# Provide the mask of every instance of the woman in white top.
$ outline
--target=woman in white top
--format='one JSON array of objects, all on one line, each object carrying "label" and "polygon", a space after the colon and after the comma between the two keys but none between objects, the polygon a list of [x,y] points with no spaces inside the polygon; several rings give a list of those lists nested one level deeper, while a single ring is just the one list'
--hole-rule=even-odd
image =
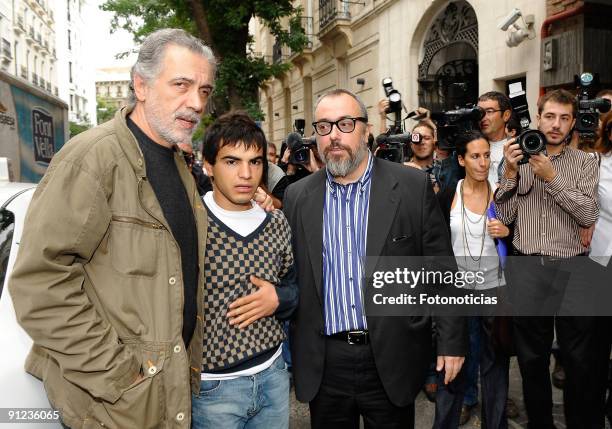
[{"label": "woman in white top", "polygon": [[[459,136],[456,142],[456,149],[459,163],[465,170],[465,178],[458,182],[456,189],[447,189],[437,194],[442,209],[448,220],[452,244],[459,270],[468,271],[480,271],[484,273],[484,283],[465,286],[486,293],[496,294],[494,288],[505,284],[497,253],[495,239],[501,239],[508,236],[510,232],[508,228],[496,219],[487,220],[487,210],[493,198],[493,190],[488,179],[490,164],[490,144],[479,131],[472,131]],[[482,416],[483,428],[492,429],[507,429],[506,405],[508,392],[509,356],[500,356],[493,347],[492,334],[492,317],[470,317],[470,347],[465,365],[465,390],[462,409],[462,414],[469,413],[478,401],[478,366],[480,365],[482,396]]]},{"label": "woman in white top", "polygon": [[503,275],[499,269],[499,263],[495,240],[507,237],[511,231],[497,219],[487,219],[487,210],[492,200],[494,190],[487,179],[490,165],[490,147],[488,142],[479,131],[471,131],[457,138],[456,149],[459,163],[465,170],[465,179],[460,180],[455,189],[449,189],[437,195],[444,214],[448,221],[453,249],[460,270],[485,271],[485,282],[481,284],[474,284],[472,288],[482,290],[504,285]]}]

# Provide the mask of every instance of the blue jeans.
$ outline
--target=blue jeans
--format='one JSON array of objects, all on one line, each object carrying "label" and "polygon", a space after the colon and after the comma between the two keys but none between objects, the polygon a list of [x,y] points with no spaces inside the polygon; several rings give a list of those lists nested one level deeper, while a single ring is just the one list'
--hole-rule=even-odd
[{"label": "blue jeans", "polygon": [[257,428],[268,429],[286,429],[289,425],[289,377],[286,365],[283,359],[280,355],[269,368],[252,376],[245,376],[234,379],[221,381],[201,381],[200,395],[192,395],[192,429],[228,428],[253,429]]}]

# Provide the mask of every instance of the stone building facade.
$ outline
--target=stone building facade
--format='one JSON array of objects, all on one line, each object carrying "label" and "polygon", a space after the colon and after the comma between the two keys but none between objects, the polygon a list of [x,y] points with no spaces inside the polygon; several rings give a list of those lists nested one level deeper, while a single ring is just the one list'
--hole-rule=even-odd
[{"label": "stone building facade", "polygon": [[[253,50],[259,52],[271,61],[290,61],[293,66],[283,77],[265,82],[260,91],[260,106],[266,117],[262,125],[270,141],[278,145],[291,129],[295,119],[304,118],[307,124],[306,133],[311,134],[312,111],[318,97],[330,89],[345,88],[360,94],[367,106],[370,119],[376,133],[380,127],[376,103],[385,96],[380,80],[391,76],[395,87],[400,92],[408,112],[421,105],[438,111],[476,102],[477,95],[490,90],[507,92],[510,84],[520,82],[527,94],[531,115],[535,118],[537,98],[548,88],[573,85],[573,75],[588,67],[600,72],[606,60],[610,71],[610,58],[597,62],[592,48],[584,43],[590,36],[608,41],[612,30],[609,24],[612,14],[606,0],[349,0],[296,0],[295,4],[303,9],[303,26],[310,40],[309,46],[300,54],[293,53],[277,44],[264,26],[257,22],[251,26],[255,39]],[[543,36],[563,39],[554,43],[552,69],[543,69]],[[517,7],[522,14],[513,26],[505,32],[497,27]],[[512,48],[507,43],[521,27],[525,33],[524,40]],[[607,14],[608,26],[604,26],[600,21]],[[602,82],[612,82],[607,76],[602,76]],[[573,46],[573,51],[565,53],[566,46]]]}]

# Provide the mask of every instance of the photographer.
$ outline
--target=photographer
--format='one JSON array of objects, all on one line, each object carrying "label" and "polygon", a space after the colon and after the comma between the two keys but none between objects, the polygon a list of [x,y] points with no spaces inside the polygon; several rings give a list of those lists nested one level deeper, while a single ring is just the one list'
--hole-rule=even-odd
[{"label": "photographer", "polygon": [[283,145],[281,149],[281,158],[278,164],[285,172],[290,184],[294,183],[299,180],[319,170],[322,166],[322,162],[315,147],[309,149],[309,155],[307,164],[302,164],[291,162],[291,150],[287,145]]},{"label": "photographer", "polygon": [[515,255],[531,256],[526,258],[508,258],[506,277],[512,296],[515,314],[519,309],[524,317],[513,317],[514,341],[523,382],[523,392],[530,428],[553,428],[551,386],[549,370],[549,362],[555,325],[558,340],[565,367],[564,411],[568,428],[586,427],[593,417],[593,388],[592,384],[594,317],[554,316],[558,311],[568,273],[579,260],[576,256],[585,255],[587,248],[580,242],[580,228],[592,226],[597,219],[599,210],[596,195],[599,176],[596,158],[566,145],[576,120],[575,96],[564,90],[555,90],[543,96],[538,103],[538,129],[546,138],[546,153],[531,154],[529,162],[518,164],[526,155],[513,138],[504,144],[504,161],[500,186],[495,194],[496,211],[500,220],[507,225],[514,223],[513,247]]},{"label": "photographer", "polygon": [[500,168],[503,158],[503,147],[507,140],[506,127],[512,116],[512,108],[509,98],[505,95],[496,91],[490,91],[480,96],[478,100],[478,107],[484,110],[485,114],[480,122],[480,129],[490,143],[491,155],[491,162],[489,174],[489,180],[493,186],[499,182]]}]

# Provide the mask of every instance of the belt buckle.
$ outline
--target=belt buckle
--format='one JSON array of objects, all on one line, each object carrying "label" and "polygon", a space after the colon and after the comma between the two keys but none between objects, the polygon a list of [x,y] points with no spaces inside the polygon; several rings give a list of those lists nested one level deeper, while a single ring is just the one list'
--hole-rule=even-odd
[{"label": "belt buckle", "polygon": [[347,335],[347,340],[348,344],[353,345],[359,345],[364,343],[365,337],[365,333],[362,331],[349,331]]}]

